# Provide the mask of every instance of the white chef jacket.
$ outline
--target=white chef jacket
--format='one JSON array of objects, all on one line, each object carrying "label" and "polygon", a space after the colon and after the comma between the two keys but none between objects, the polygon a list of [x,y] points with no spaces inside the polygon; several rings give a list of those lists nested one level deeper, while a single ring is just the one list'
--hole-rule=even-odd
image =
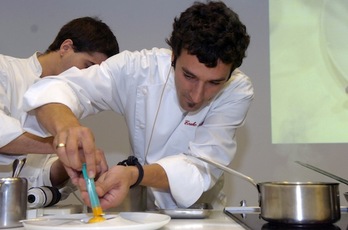
[{"label": "white chef jacket", "polygon": [[[166,208],[187,207],[193,204],[201,195],[205,191],[212,187],[221,175],[221,171],[181,153],[186,153],[205,156],[225,165],[230,163],[236,151],[235,130],[243,124],[250,104],[253,98],[253,87],[248,77],[239,70],[234,71],[229,81],[224,88],[208,105],[196,112],[188,113],[182,110],[178,102],[174,79],[174,71],[171,65],[171,50],[155,48],[151,50],[145,50],[133,52],[125,51],[108,59],[100,65],[95,65],[83,70],[72,68],[64,72],[58,77],[47,77],[35,84],[25,94],[24,104],[25,110],[29,111],[47,103],[56,102],[66,104],[80,118],[106,110],[111,110],[123,115],[128,127],[132,152],[142,164],[159,163],[164,169],[168,177],[170,188],[170,192],[151,188],[155,200],[156,206],[160,208]],[[25,129],[38,135],[50,135],[37,122],[35,117],[30,111],[22,120]]]},{"label": "white chef jacket", "polygon": [[[23,113],[22,105],[24,93],[33,83],[39,79],[42,73],[42,69],[37,57],[38,53],[36,53],[28,58],[24,59],[7,56],[0,54],[0,147],[4,146],[25,132],[22,127],[20,122],[20,118]],[[24,177],[28,179],[28,188],[42,186],[52,186],[49,178],[50,174],[50,168],[52,164],[58,157],[54,154],[38,154],[14,155],[2,154],[0,152],[0,177],[10,177],[12,174],[12,163],[14,159],[27,158],[26,164],[24,166],[22,171],[19,176]],[[61,190],[65,199],[67,196],[63,190]],[[71,191],[72,187],[68,189]]]}]

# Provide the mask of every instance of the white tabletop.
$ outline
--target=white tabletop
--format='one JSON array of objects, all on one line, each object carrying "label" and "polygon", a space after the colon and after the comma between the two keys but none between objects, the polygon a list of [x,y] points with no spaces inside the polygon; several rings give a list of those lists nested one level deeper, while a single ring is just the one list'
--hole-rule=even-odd
[{"label": "white tabletop", "polygon": [[[242,226],[237,223],[232,219],[225,214],[224,214],[222,210],[215,210],[213,211],[212,211],[209,217],[204,219],[171,219],[170,222],[160,229],[161,230],[187,229],[193,229],[214,230],[223,230],[227,229],[234,230],[246,230]],[[15,228],[1,229],[4,230],[25,230],[24,226],[19,228]]]},{"label": "white tabletop", "polygon": [[211,215],[207,218],[203,219],[171,219],[171,221],[163,227],[159,229],[163,230],[186,229],[190,229],[217,230],[227,230],[225,229],[234,230],[246,230],[243,227],[231,218],[225,214],[224,214],[222,210],[214,210],[216,211],[212,211]]}]

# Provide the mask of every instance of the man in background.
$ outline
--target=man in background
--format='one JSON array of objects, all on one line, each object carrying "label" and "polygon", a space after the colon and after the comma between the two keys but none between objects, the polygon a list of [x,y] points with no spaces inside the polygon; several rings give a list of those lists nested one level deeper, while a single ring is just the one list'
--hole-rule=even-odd
[{"label": "man in background", "polygon": [[[117,39],[109,27],[98,18],[88,17],[83,17],[72,20],[61,28],[55,39],[44,53],[36,52],[30,57],[25,59],[0,55],[0,177],[10,177],[12,173],[12,169],[11,165],[15,158],[19,159],[26,158],[26,163],[20,176],[28,178],[28,187],[49,186],[61,188],[62,198],[66,198],[73,189],[68,186],[64,187],[69,178],[63,166],[54,153],[56,151],[52,146],[53,138],[42,138],[24,131],[20,123],[20,118],[23,114],[22,105],[23,97],[26,90],[33,84],[40,79],[50,75],[57,75],[74,66],[80,69],[86,68],[95,64],[99,64],[112,55],[119,53],[119,49]],[[106,170],[106,164],[101,170]],[[103,159],[103,153],[99,155]],[[46,92],[48,97],[51,94]]]}]

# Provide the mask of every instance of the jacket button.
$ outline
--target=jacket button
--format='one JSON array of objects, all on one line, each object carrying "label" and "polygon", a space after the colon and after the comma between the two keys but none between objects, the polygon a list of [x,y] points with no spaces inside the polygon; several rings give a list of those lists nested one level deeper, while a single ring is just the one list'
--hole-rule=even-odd
[{"label": "jacket button", "polygon": [[148,91],[147,90],[146,88],[143,88],[142,91],[144,95],[146,95]]}]

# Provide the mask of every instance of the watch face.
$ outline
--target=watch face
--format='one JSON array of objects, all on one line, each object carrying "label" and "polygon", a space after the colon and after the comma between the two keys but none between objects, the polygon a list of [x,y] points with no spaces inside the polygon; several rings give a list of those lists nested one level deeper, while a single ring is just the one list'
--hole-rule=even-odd
[{"label": "watch face", "polygon": [[326,51],[333,66],[337,73],[334,75],[341,79],[339,80],[343,83],[342,88],[347,92],[348,80],[348,0],[337,0],[333,1],[329,0],[326,0],[323,5],[321,21],[322,37],[324,43],[323,45],[326,49]]}]

